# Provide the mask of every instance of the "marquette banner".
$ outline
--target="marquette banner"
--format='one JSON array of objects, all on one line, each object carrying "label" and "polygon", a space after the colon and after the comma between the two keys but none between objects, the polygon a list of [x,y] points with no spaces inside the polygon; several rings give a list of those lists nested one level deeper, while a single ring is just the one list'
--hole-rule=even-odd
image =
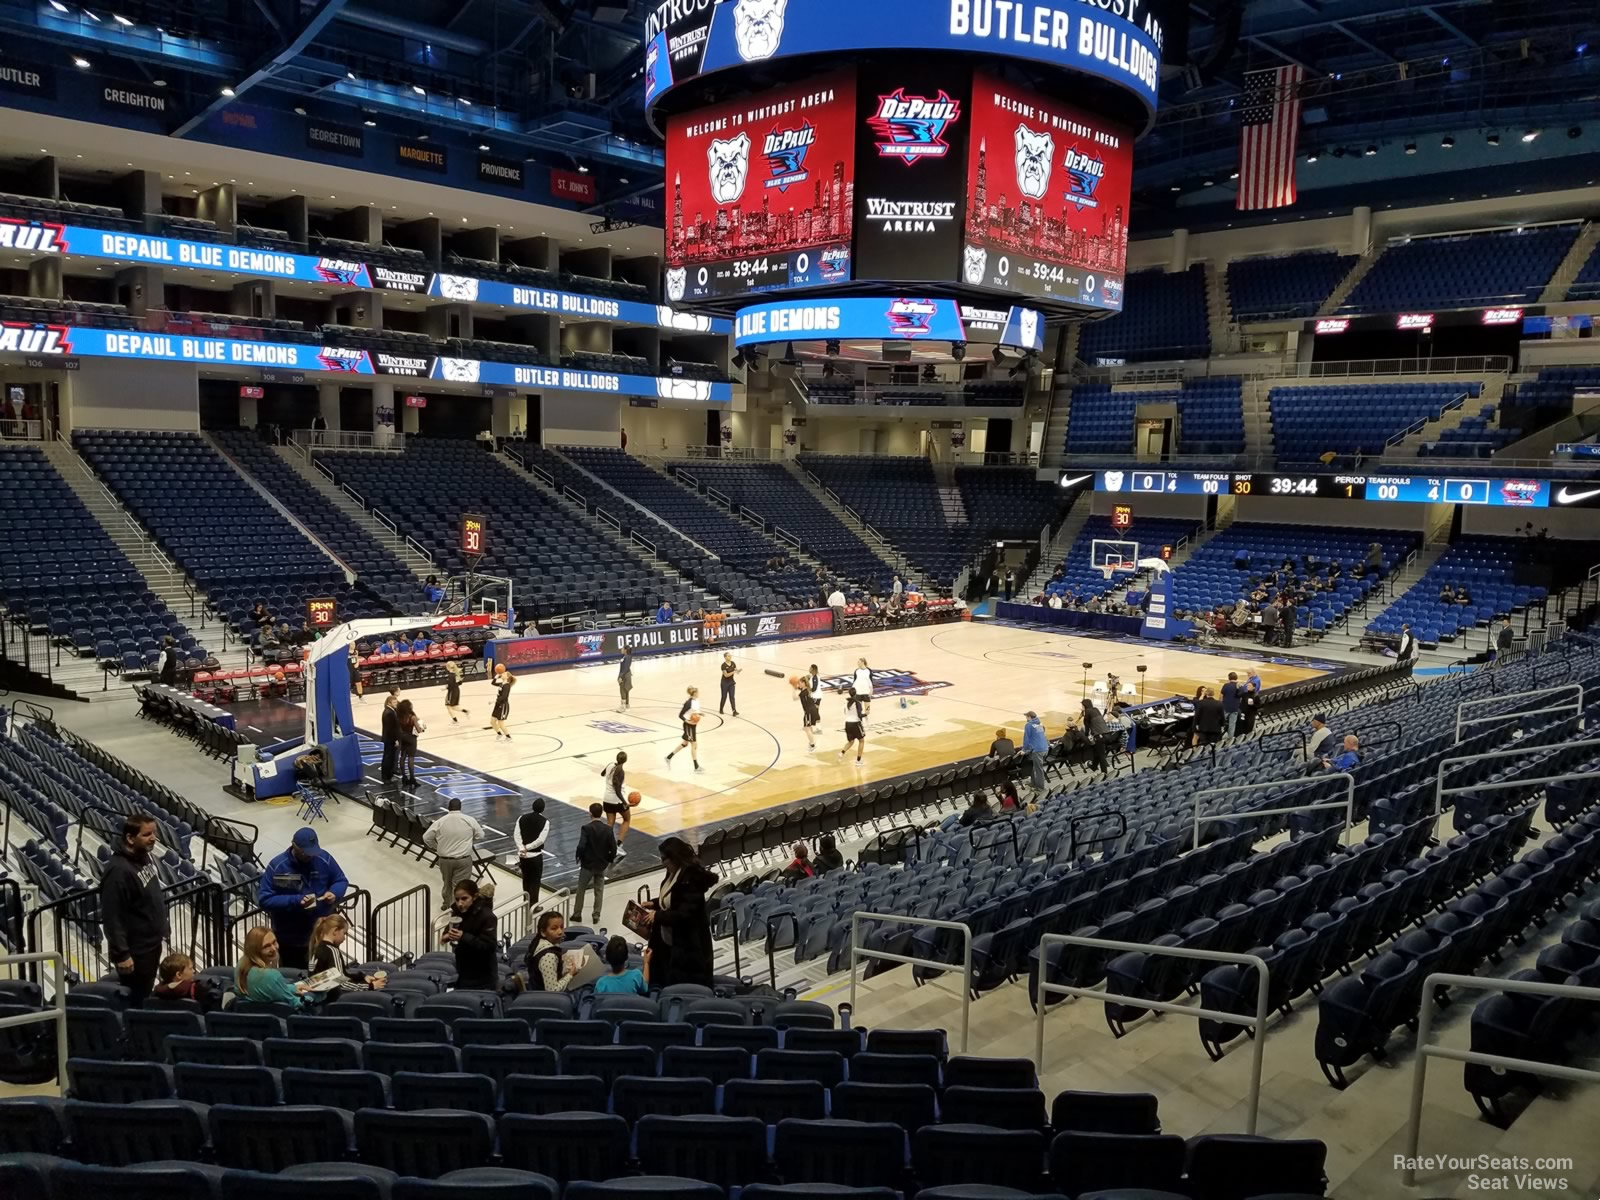
[{"label": "marquette banner", "polygon": [[445,300],[493,304],[585,318],[651,326],[679,332],[729,333],[730,322],[676,311],[670,307],[438,273],[424,267],[406,269],[355,260],[161,237],[15,218],[0,218],[0,250],[13,250],[34,255],[57,254],[150,265],[191,268],[249,276],[362,289],[378,289],[430,295]]},{"label": "marquette banner", "polygon": [[664,377],[627,375],[559,367],[542,367],[423,354],[409,355],[324,345],[310,345],[18,322],[0,322],[0,352],[40,356],[103,357],[326,373],[394,376],[526,389],[644,396],[718,404],[732,403],[731,384]]},{"label": "marquette banner", "polygon": [[617,658],[627,648],[638,654],[666,653],[699,647],[827,634],[832,631],[832,612],[827,609],[805,610],[725,618],[718,627],[706,622],[683,622],[580,633],[497,640],[488,644],[487,653],[493,663],[514,671]]}]

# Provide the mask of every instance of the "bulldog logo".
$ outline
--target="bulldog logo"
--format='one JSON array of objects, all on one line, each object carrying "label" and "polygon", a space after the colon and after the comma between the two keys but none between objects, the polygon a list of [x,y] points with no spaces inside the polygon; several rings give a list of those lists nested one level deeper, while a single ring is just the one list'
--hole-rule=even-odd
[{"label": "bulldog logo", "polygon": [[709,317],[696,314],[677,311],[666,305],[657,305],[657,323],[662,328],[678,331],[706,333],[710,331],[712,321]]},{"label": "bulldog logo", "polygon": [[964,252],[964,277],[967,284],[974,285],[982,284],[986,275],[987,261],[987,250],[981,247],[971,246],[966,246]]},{"label": "bulldog logo", "polygon": [[739,54],[745,62],[759,61],[769,58],[777,51],[783,33],[784,17],[787,0],[738,0],[733,11],[735,37]]},{"label": "bulldog logo", "polygon": [[473,302],[477,300],[479,292],[479,281],[473,278],[441,273],[438,277],[441,297],[449,300],[463,302]]},{"label": "bulldog logo", "polygon": [[742,133],[731,139],[713,139],[708,148],[709,179],[713,196],[718,205],[732,204],[740,199],[745,189],[748,173],[750,140],[747,134]]},{"label": "bulldog logo", "polygon": [[675,303],[682,300],[686,292],[687,274],[686,268],[669,268],[666,272],[666,289],[669,300]]},{"label": "bulldog logo", "polygon": [[1037,345],[1039,313],[1030,309],[1024,309],[1021,313],[1021,339],[1024,347],[1032,347]]},{"label": "bulldog logo", "polygon": [[709,401],[711,393],[711,383],[707,381],[662,377],[657,377],[658,394],[660,398],[687,401]]},{"label": "bulldog logo", "polygon": [[1118,492],[1122,490],[1125,477],[1124,471],[1105,471],[1104,476],[1106,490],[1110,492]]},{"label": "bulldog logo", "polygon": [[1054,153],[1054,138],[1049,132],[1037,133],[1020,124],[1015,130],[1015,165],[1018,188],[1024,196],[1037,200],[1043,198],[1048,188]]},{"label": "bulldog logo", "polygon": [[441,357],[439,361],[442,377],[447,381],[465,383],[478,383],[480,375],[480,363],[476,360],[445,357]]}]

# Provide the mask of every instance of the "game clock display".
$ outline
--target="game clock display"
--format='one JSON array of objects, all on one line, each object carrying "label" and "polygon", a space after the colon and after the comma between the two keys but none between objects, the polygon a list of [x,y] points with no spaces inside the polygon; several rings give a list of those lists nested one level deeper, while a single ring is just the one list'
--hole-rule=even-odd
[{"label": "game clock display", "polygon": [[[1100,471],[1095,474],[1095,490],[1114,494],[1195,495],[1250,497],[1290,497],[1385,502],[1436,503],[1518,508],[1543,508],[1577,504],[1568,488],[1552,496],[1552,484],[1549,480],[1437,476],[1340,474],[1288,474],[1166,471],[1133,469]],[[1072,473],[1064,470],[1062,478],[1070,478]],[[1600,487],[1594,495],[1600,500]]]},{"label": "game clock display", "polygon": [[311,629],[324,630],[332,627],[336,624],[337,614],[336,599],[325,597],[308,599],[307,604],[307,624]]},{"label": "game clock display", "polygon": [[460,521],[460,550],[463,555],[473,559],[481,557],[487,550],[487,533],[486,518],[480,514],[464,514]]}]

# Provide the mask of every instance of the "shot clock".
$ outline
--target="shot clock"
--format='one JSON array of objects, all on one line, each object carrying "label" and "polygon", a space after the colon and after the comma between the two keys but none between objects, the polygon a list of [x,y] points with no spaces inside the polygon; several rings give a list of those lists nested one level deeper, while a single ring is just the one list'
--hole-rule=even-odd
[{"label": "shot clock", "polygon": [[487,531],[486,518],[481,514],[469,513],[461,515],[459,545],[461,553],[466,557],[474,561],[479,558],[487,551]]},{"label": "shot clock", "polygon": [[307,623],[310,628],[317,630],[325,630],[335,626],[337,619],[337,602],[331,596],[307,599]]}]

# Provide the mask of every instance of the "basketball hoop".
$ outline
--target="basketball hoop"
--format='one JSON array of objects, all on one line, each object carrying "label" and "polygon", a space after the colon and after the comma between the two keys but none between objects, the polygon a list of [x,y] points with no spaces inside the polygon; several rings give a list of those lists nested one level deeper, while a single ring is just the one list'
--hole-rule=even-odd
[{"label": "basketball hoop", "polygon": [[1108,560],[1099,565],[1107,586],[1112,583],[1114,575],[1119,572],[1133,572],[1136,568],[1135,563],[1123,560]]}]

